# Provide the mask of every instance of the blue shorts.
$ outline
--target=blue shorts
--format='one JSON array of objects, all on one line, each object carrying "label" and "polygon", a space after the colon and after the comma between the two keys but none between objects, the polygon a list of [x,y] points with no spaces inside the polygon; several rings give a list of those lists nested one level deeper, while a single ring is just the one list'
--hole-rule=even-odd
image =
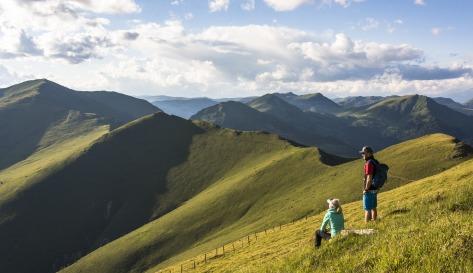
[{"label": "blue shorts", "polygon": [[367,211],[378,208],[377,207],[377,192],[375,191],[369,191],[363,194],[363,206],[365,211]]}]

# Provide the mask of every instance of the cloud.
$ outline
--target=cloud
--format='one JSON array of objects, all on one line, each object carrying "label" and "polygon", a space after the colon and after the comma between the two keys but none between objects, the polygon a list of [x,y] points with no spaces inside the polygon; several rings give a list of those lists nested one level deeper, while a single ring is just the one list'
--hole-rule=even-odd
[{"label": "cloud", "polygon": [[417,5],[422,5],[420,6],[426,5],[426,4],[425,0],[414,0],[414,4]]},{"label": "cloud", "polygon": [[227,11],[230,3],[230,0],[209,0],[208,7],[209,5],[209,11],[211,12],[215,12],[224,10]]},{"label": "cloud", "polygon": [[380,22],[375,19],[370,17],[367,18],[365,18],[364,22],[360,23],[361,28],[363,31],[367,31],[378,28]]},{"label": "cloud", "polygon": [[266,4],[272,8],[277,11],[288,11],[293,10],[304,4],[306,4],[312,2],[312,0],[264,0]]},{"label": "cloud", "polygon": [[440,34],[442,31],[442,29],[437,27],[435,27],[431,29],[431,33],[435,36],[441,35]]},{"label": "cloud", "polygon": [[139,5],[133,0],[113,0],[101,1],[79,0],[68,0],[64,1],[48,0],[14,0],[19,4],[36,10],[40,14],[44,15],[53,14],[68,13],[73,14],[79,11],[85,11],[95,13],[107,13],[111,14],[128,13],[133,13],[141,11]]},{"label": "cloud", "polygon": [[341,6],[345,8],[349,7],[353,3],[358,3],[366,1],[364,0],[263,0],[267,5],[277,11],[290,11],[296,9],[301,6],[305,4],[318,3],[322,6],[326,6],[337,5]]},{"label": "cloud", "polygon": [[243,0],[243,4],[242,2],[241,7],[243,10],[250,11],[251,11],[255,9],[255,0]]},{"label": "cloud", "polygon": [[[119,29],[100,14],[89,10],[91,6],[78,6],[71,1],[67,6],[59,7],[55,1],[40,0],[24,5],[12,0],[1,0],[0,5],[4,11],[8,7],[8,12],[0,12],[0,56],[3,66],[8,67],[8,73],[0,71],[0,78],[24,79],[13,75],[34,75],[41,77],[53,75],[54,79],[78,89],[111,89],[133,94],[152,93],[167,93],[176,95],[224,97],[260,94],[271,91],[291,91],[302,93],[323,91],[328,94],[363,93],[387,91],[398,94],[409,91],[436,92],[442,88],[447,92],[458,90],[471,90],[473,86],[471,67],[466,63],[459,65],[431,65],[422,50],[409,44],[385,43],[354,39],[343,33],[313,33],[294,28],[272,25],[214,26],[201,29],[186,28],[183,22],[178,20],[151,23],[135,21]],[[290,9],[311,1],[284,1],[279,8]],[[316,4],[345,6],[356,1],[314,1]],[[225,10],[229,8],[230,1],[210,1],[216,10]],[[57,10],[53,12],[46,8],[47,3]],[[392,21],[392,25],[401,25],[399,21]],[[375,19],[366,21],[375,25]],[[32,18],[27,21],[20,18]]]}]

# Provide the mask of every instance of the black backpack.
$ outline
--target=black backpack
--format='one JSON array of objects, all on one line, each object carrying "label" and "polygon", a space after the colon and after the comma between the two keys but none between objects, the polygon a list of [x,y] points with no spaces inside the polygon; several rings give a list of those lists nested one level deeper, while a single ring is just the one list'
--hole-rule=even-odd
[{"label": "black backpack", "polygon": [[386,181],[388,176],[389,166],[385,164],[381,163],[374,159],[370,159],[369,161],[373,163],[375,167],[374,175],[373,177],[372,186],[377,189],[378,189],[382,188]]}]

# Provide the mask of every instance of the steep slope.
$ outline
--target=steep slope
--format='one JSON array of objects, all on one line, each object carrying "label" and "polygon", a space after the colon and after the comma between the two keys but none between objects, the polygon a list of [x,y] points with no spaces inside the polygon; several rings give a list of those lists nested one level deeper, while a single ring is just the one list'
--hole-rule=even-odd
[{"label": "steep slope", "polygon": [[103,125],[108,125],[115,127],[142,116],[159,111],[159,109],[144,101],[117,93],[109,92],[81,92],[75,91],[46,80],[36,80],[25,82],[2,90],[0,100],[0,152],[0,170],[26,158],[35,151],[57,142],[92,131]]},{"label": "steep slope", "polygon": [[466,115],[473,116],[473,109],[466,107],[450,98],[438,97],[434,98],[433,98],[436,102],[440,104],[448,107],[458,112],[462,113]]},{"label": "steep slope", "polygon": [[296,128],[301,136],[312,134],[316,134],[324,137],[324,142],[320,141],[316,142],[314,138],[310,137],[300,142],[304,144],[316,146],[338,155],[350,157],[358,156],[357,152],[360,148],[368,143],[377,149],[381,149],[395,142],[380,135],[378,131],[371,128],[352,126],[352,117],[339,117],[329,114],[324,114],[308,111],[304,111],[288,103],[282,99],[276,94],[267,94],[249,103],[250,106],[262,112],[267,113],[280,119]]},{"label": "steep slope", "polygon": [[297,107],[301,110],[326,114],[335,114],[341,111],[341,107],[338,104],[319,93],[301,95],[299,96],[291,92],[289,93],[275,93],[274,95]]},{"label": "steep slope", "polygon": [[[354,154],[355,148],[352,147],[334,138],[325,136],[312,126],[312,121],[308,121],[309,116],[296,107],[273,95],[266,95],[250,102],[249,106],[239,102],[226,102],[203,110],[190,118],[194,120],[202,120],[213,123],[226,128],[250,131],[256,130],[274,133],[304,145],[314,145],[330,153],[345,156],[350,156]],[[326,127],[334,130],[337,128],[334,122],[332,127]],[[326,120],[326,118],[322,118],[321,121]],[[316,124],[323,125],[320,122]]]},{"label": "steep slope", "polygon": [[178,116],[187,119],[201,110],[208,107],[218,104],[218,102],[211,99],[205,98],[190,98],[188,99],[167,100],[161,101],[154,101],[151,103],[164,111],[164,112]]},{"label": "steep slope", "polygon": [[[359,199],[362,162],[356,161],[334,166],[326,165],[327,157],[313,148],[300,148],[289,146],[272,147],[266,142],[268,151],[261,156],[241,161],[231,170],[173,211],[122,237],[98,249],[64,270],[62,272],[151,272],[180,260],[184,260],[256,231],[321,211],[325,207],[326,196],[337,196],[347,201]],[[416,179],[438,173],[471,157],[471,151],[464,145],[445,135],[434,135],[396,145],[378,154],[379,158],[391,166],[393,177],[386,186],[386,190],[402,185]],[[229,156],[226,152],[218,156]]]},{"label": "steep slope", "polygon": [[431,133],[440,132],[455,136],[469,143],[473,143],[473,117],[467,116],[437,103],[432,99],[424,96],[416,95],[393,98],[384,100],[363,110],[351,114],[355,117],[354,122],[355,126],[374,128],[383,134],[383,136],[392,138],[398,140],[403,140],[412,138]]},{"label": "steep slope", "polygon": [[337,104],[346,109],[355,108],[357,108],[370,105],[378,102],[384,99],[385,99],[385,97],[379,96],[351,96],[353,97],[338,98],[333,101],[337,103]]},{"label": "steep slope", "polygon": [[[17,181],[22,178],[16,170],[0,175],[4,180],[0,189],[0,236],[1,272],[50,272],[57,269],[105,243],[167,213],[224,176],[231,176],[240,169],[245,169],[250,165],[269,160],[275,154],[281,154],[293,146],[273,135],[254,133],[242,133],[210,127],[206,124],[198,125],[174,116],[159,113],[138,120],[117,129],[101,138],[92,145],[78,150],[76,155],[53,171],[39,174],[25,181]],[[34,175],[36,169],[43,167],[29,164],[30,173]],[[31,256],[28,263],[21,263],[22,257]],[[337,158],[324,155],[330,161]]]},{"label": "steep slope", "polygon": [[[313,250],[313,233],[320,225],[325,212],[285,225],[281,228],[272,229],[267,232],[259,232],[256,239],[254,235],[250,237],[250,243],[235,242],[236,251],[232,251],[232,244],[227,244],[225,256],[220,246],[218,258],[212,259],[213,253],[207,253],[207,262],[204,262],[204,256],[195,257],[185,263],[186,268],[191,268],[196,260],[196,269],[185,271],[198,273],[205,272],[359,272],[473,272],[473,254],[471,246],[473,242],[473,182],[473,160],[464,163],[441,173],[380,194],[378,204],[381,217],[379,223],[366,225],[363,221],[363,212],[359,201],[351,203],[342,203],[347,229],[373,228],[377,230],[376,235],[366,236],[352,235],[341,237],[330,242],[325,241],[320,249]],[[169,269],[179,273],[180,263],[161,271],[165,272]]]}]

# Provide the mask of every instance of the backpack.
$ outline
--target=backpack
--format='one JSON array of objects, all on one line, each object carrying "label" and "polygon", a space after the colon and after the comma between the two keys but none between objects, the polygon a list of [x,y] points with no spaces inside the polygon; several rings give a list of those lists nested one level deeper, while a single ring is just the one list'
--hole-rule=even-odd
[{"label": "backpack", "polygon": [[387,179],[389,168],[389,166],[385,164],[377,162],[379,161],[372,159],[370,161],[374,164],[375,168],[372,185],[374,188],[378,189],[382,188],[385,183]]}]

